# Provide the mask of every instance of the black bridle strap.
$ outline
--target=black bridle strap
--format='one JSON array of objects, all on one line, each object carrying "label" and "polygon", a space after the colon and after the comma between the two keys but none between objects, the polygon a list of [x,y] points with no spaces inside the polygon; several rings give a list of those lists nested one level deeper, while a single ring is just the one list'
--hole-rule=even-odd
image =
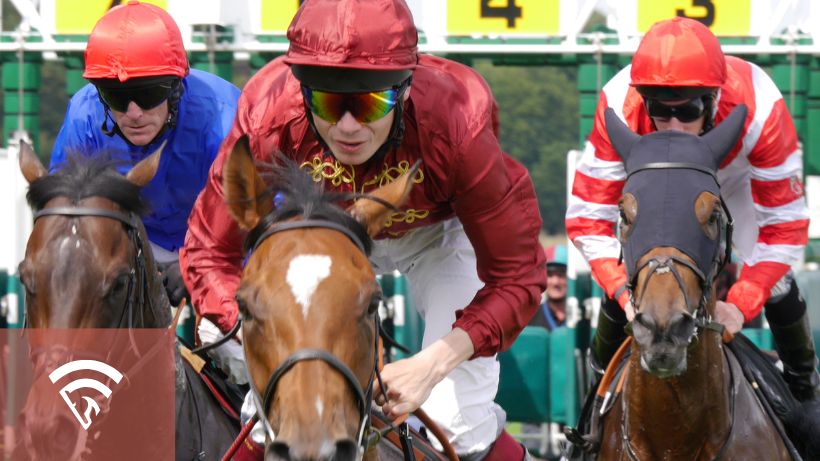
[{"label": "black bridle strap", "polygon": [[119,212],[115,211],[96,208],[74,207],[56,207],[43,209],[35,213],[33,218],[36,222],[38,218],[46,216],[63,216],[86,217],[102,217],[117,220],[129,227],[136,230],[139,226],[136,215]]},{"label": "black bridle strap", "polygon": [[273,224],[258,237],[251,248],[248,254],[252,254],[261,243],[273,234],[289,230],[311,228],[325,228],[338,231],[346,236],[364,253],[366,253],[364,244],[355,233],[345,226],[328,220],[306,219],[306,220],[282,222]]},{"label": "black bridle strap", "polygon": [[265,390],[263,397],[263,410],[267,413],[272,403],[276,385],[283,375],[299,362],[306,361],[320,360],[328,364],[342,375],[350,386],[356,397],[359,409],[363,415],[368,411],[365,396],[356,377],[350,369],[335,356],[324,350],[320,349],[300,349],[289,356],[279,365],[272,375]]}]

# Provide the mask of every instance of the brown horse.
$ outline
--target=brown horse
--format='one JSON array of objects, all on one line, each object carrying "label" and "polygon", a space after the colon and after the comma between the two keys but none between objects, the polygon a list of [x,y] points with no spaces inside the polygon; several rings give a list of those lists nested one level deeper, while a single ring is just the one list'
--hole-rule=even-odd
[{"label": "brown horse", "polygon": [[620,235],[632,299],[636,314],[631,324],[634,340],[622,391],[603,421],[603,437],[598,460],[781,460],[792,459],[782,436],[780,422],[769,417],[743,374],[737,360],[723,344],[723,327],[711,320],[715,312],[714,277],[729,254],[721,247],[730,248],[730,216],[722,204],[716,173],[722,159],[733,147],[746,115],[743,105],[712,131],[701,137],[675,132],[657,132],[641,137],[631,132],[610,109],[606,115],[609,136],[625,163],[628,177],[619,206],[621,214]]},{"label": "brown horse", "polygon": [[[236,297],[243,320],[243,341],[257,412],[267,432],[266,460],[355,460],[365,455],[372,460],[379,454],[385,459],[402,459],[402,453],[380,442],[378,451],[370,450],[369,437],[371,394],[377,360],[378,310],[381,292],[367,256],[371,245],[370,237],[379,232],[388,217],[407,197],[415,169],[393,182],[360,199],[346,212],[334,204],[352,198],[323,192],[322,187],[290,161],[279,156],[279,165],[268,166],[270,178],[263,180],[252,159],[246,139],[242,137],[236,144],[225,165],[223,183],[226,199],[232,215],[242,229],[249,231],[246,243],[248,256]],[[427,445],[425,459],[440,459]]]},{"label": "brown horse", "polygon": [[[20,158],[21,171],[30,185],[27,198],[35,211],[35,222],[27,246],[25,259],[19,264],[19,273],[26,292],[26,326],[30,329],[168,329],[172,322],[170,306],[160,279],[139,213],[145,209],[138,191],[153,178],[159,164],[161,148],[138,164],[124,177],[117,172],[114,163],[100,159],[104,154],[93,156],[75,155],[59,172],[49,175],[29,145],[22,144]],[[239,430],[238,422],[225,412],[188,362],[180,359],[179,351],[174,347],[176,371],[175,401],[176,431],[176,460],[217,459],[227,450]],[[23,412],[23,430],[30,459],[37,459],[36,453],[45,449],[53,453],[61,448],[51,446],[56,441],[86,442],[65,432],[79,430],[75,421],[66,422],[46,415],[60,414],[65,405],[62,401],[33,398],[31,393]],[[63,453],[79,455],[84,448],[71,445]],[[37,357],[35,373],[45,371],[43,357]],[[135,434],[147,434],[148,428],[134,427]],[[152,409],[151,398],[147,396],[143,409]]]}]

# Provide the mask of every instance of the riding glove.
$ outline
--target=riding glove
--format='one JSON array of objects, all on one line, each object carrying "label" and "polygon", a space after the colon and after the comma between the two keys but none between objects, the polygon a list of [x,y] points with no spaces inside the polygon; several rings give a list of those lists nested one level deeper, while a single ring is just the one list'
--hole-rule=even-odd
[{"label": "riding glove", "polygon": [[181,274],[180,265],[178,259],[167,263],[158,263],[157,266],[162,278],[162,282],[165,287],[166,293],[171,305],[177,307],[183,299],[188,299],[189,295]]},{"label": "riding glove", "polygon": [[[240,385],[248,383],[246,367],[243,348],[237,340],[232,339],[215,348],[207,350],[207,353],[220,369],[227,375],[229,380],[234,383]],[[198,328],[198,335],[202,345],[212,344],[225,337],[217,326],[206,318],[203,317],[200,321]]]}]

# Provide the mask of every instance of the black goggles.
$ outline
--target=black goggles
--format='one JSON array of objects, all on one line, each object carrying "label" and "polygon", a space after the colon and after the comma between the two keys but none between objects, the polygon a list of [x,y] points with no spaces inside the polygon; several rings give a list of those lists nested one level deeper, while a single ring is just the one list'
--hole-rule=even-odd
[{"label": "black goggles", "polygon": [[684,123],[692,122],[704,115],[707,107],[702,97],[697,97],[678,105],[668,105],[663,103],[656,99],[646,99],[645,103],[647,111],[650,117],[664,120],[668,120],[673,117]]},{"label": "black goggles", "polygon": [[132,88],[113,88],[97,87],[101,100],[113,110],[120,112],[127,112],[129,105],[132,101],[144,110],[150,110],[160,105],[170,97],[174,87],[173,82],[167,82],[144,87]]}]

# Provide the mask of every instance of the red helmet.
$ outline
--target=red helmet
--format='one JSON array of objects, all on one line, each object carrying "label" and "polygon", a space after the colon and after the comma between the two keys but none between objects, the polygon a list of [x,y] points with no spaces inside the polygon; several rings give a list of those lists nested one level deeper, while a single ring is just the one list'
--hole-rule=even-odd
[{"label": "red helmet", "polygon": [[697,89],[720,88],[726,80],[727,74],[725,59],[718,40],[707,27],[695,20],[683,17],[677,17],[672,19],[661,21],[653,25],[643,38],[632,60],[631,75],[631,85],[637,87],[641,93],[652,91],[653,87],[671,87]]},{"label": "red helmet", "polygon": [[403,0],[310,0],[302,4],[290,25],[287,34],[290,44],[285,60],[287,64],[309,66],[384,71],[412,70],[418,62],[418,34],[410,10]]},{"label": "red helmet", "polygon": [[85,52],[85,70],[82,76],[87,79],[117,79],[121,82],[140,77],[173,76],[181,78],[187,75],[189,70],[187,56],[179,29],[172,17],[164,10],[154,5],[141,3],[136,0],[129,0],[127,4],[118,6],[108,11],[96,24],[89,38]]}]

